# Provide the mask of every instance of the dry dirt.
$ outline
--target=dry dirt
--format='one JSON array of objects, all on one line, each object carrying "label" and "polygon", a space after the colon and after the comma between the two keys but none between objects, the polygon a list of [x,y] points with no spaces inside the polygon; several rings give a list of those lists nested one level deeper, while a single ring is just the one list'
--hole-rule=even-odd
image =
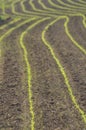
[{"label": "dry dirt", "polygon": [[[31,123],[32,117],[30,111],[30,105],[28,89],[28,76],[26,62],[25,64],[24,52],[20,45],[20,37],[23,32],[31,25],[36,22],[31,22],[23,25],[12,32],[3,39],[3,41],[0,40],[0,130],[86,130],[86,124],[83,120],[79,112],[72,101],[67,87],[65,83],[64,78],[56,62],[52,56],[50,51],[47,46],[43,43],[42,38],[42,33],[44,29],[53,19],[53,17],[50,19],[40,23],[31,30],[27,32],[23,40],[27,53],[27,59],[30,64],[31,68],[31,73],[32,77],[31,82],[32,87],[31,88],[32,96],[31,100],[33,101],[33,110],[35,114],[34,120],[35,122],[34,129],[31,128]],[[60,61],[68,77],[72,90],[77,102],[82,110],[86,113],[86,55],[81,52],[73,43],[67,35],[64,27],[65,19],[61,19],[53,25],[49,27],[46,33],[45,37],[54,51],[55,55]],[[70,33],[77,42],[86,49],[86,28],[84,28],[81,17],[77,15],[77,11],[75,16],[69,16],[70,21],[68,25],[69,31]],[[20,5],[20,2],[17,2],[15,6],[15,11],[20,13],[19,17],[21,16],[21,20],[14,23],[8,26],[3,29],[0,29],[0,37],[6,33],[7,31],[16,26],[22,22],[28,17],[24,17],[25,13]],[[19,15],[14,14],[15,17],[12,17],[12,11],[9,7],[6,11],[10,16],[10,18],[5,20],[0,20],[0,27],[9,23]],[[25,1],[24,4],[27,10],[33,11],[28,2],[29,1]],[[56,7],[51,6],[48,1],[44,0],[45,5],[58,11]],[[36,0],[34,3],[36,8],[45,10],[38,4]],[[55,2],[56,5],[59,2]],[[37,16],[41,16],[41,12],[40,14]],[[46,16],[48,18],[48,12]],[[64,2],[67,3],[67,0]],[[52,0],[53,2],[56,0]],[[34,11],[37,12],[39,11]]]}]

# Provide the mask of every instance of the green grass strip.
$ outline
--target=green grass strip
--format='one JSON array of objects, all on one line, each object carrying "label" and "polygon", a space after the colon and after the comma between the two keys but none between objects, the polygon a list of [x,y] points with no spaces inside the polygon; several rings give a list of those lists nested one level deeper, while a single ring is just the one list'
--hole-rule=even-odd
[{"label": "green grass strip", "polygon": [[50,8],[46,6],[45,5],[42,0],[38,0],[38,2],[42,7],[44,9],[48,10],[48,12],[51,11],[51,13],[55,13],[60,14],[62,12],[59,12],[59,10],[51,8]]},{"label": "green grass strip", "polygon": [[[47,10],[43,10],[36,8],[33,2],[33,0],[30,0],[29,3],[33,10],[34,11],[36,11],[43,15],[43,14],[48,16],[52,16],[50,17],[54,16],[58,17],[57,16],[55,13],[58,11],[54,9],[49,8],[51,9],[49,11]],[[40,1],[38,1],[38,4],[40,4]],[[50,12],[51,10],[52,12]],[[53,15],[51,14],[53,13]],[[54,11],[55,12],[53,12],[53,11]],[[58,14],[58,13],[57,12],[57,14]]]},{"label": "green grass strip", "polygon": [[[62,13],[62,10],[55,9],[47,7],[46,7],[42,1],[43,0],[38,0],[38,2],[44,9],[48,9],[46,10],[41,10],[37,9],[33,3],[33,0],[29,0],[31,1],[29,2],[33,10],[36,11],[40,12],[40,14],[44,13],[44,16],[46,14],[48,16],[52,16],[50,17],[54,16],[58,17],[56,16],[65,14],[64,10]],[[52,15],[48,14],[50,13],[54,15]],[[63,8],[64,7],[60,8],[63,9]],[[68,8],[66,9],[68,10]],[[59,5],[59,7],[60,7],[60,6]],[[68,11],[68,12],[69,12],[70,11]],[[72,11],[72,13],[73,13],[73,12]]]},{"label": "green grass strip", "polygon": [[[37,9],[33,3],[33,0],[29,0],[31,1],[29,2],[33,10],[38,11],[40,11],[47,12],[44,10]],[[41,0],[38,0],[39,5],[40,4],[44,7],[45,7],[42,2]],[[50,8],[48,9],[51,11],[52,11],[56,12],[57,10]],[[48,12],[49,12],[49,11],[48,10]]]},{"label": "green grass strip", "polygon": [[86,29],[86,16],[84,14],[80,13],[75,13],[77,14],[71,14],[68,16],[79,16],[83,18],[83,24]]},{"label": "green grass strip", "polygon": [[[60,7],[60,9],[54,9],[54,8],[51,8],[46,6],[46,7],[42,0],[38,0],[39,3],[42,6],[42,8],[46,9],[47,10],[51,11],[51,13],[54,13],[58,15],[68,15],[68,13],[70,12],[70,14],[77,14],[74,11],[71,11],[72,12],[68,11],[68,13],[67,13],[67,11],[64,10],[60,10],[64,8],[58,5],[55,5],[56,8],[57,6]],[[48,3],[51,5],[50,1],[48,0]],[[52,5],[54,7],[53,5]],[[54,3],[53,3],[54,4]],[[67,10],[68,10],[68,9]]]},{"label": "green grass strip", "polygon": [[5,0],[0,0],[0,8],[2,9],[2,13],[5,14]]},{"label": "green grass strip", "polygon": [[[26,14],[18,12],[15,10],[15,7],[18,2],[20,2],[21,5],[22,1],[18,0],[14,1],[13,1],[11,5],[12,11],[13,14],[19,16],[24,17],[28,17],[32,15],[30,14]],[[23,10],[22,6],[21,7]]]},{"label": "green grass strip", "polygon": [[[32,11],[26,10],[25,6],[24,5],[25,0],[23,0],[21,3],[22,8],[24,12],[29,14],[30,12],[31,15],[38,16],[42,16],[40,17],[44,16],[55,17],[57,17],[57,14],[56,16],[54,12],[52,15],[52,13],[48,11],[42,10],[37,9],[33,3],[31,2],[33,5],[35,9]],[[30,5],[31,5],[31,4],[30,3]]]},{"label": "green grass strip", "polygon": [[[41,9],[41,13],[40,11],[36,12],[35,10],[35,12],[27,10],[26,9],[23,3],[26,1],[24,0],[20,2],[22,9],[24,13],[20,13],[15,11],[15,6],[13,5],[17,2],[14,2],[12,5],[12,10],[13,14],[18,15],[24,17],[32,16],[36,16],[43,17],[41,16],[47,17],[45,16],[50,17],[57,17],[57,15],[53,14],[52,14],[48,12],[44,13]],[[24,14],[25,13],[27,14]],[[48,13],[49,13],[49,14],[48,15]]]},{"label": "green grass strip", "polygon": [[79,6],[84,6],[85,8],[84,4],[79,4],[79,3],[72,0],[66,0],[71,4],[73,4]]},{"label": "green grass strip", "polygon": [[[86,1],[84,0],[85,1],[81,0],[78,0],[80,3],[85,4],[86,4]],[[85,5],[85,6],[86,6],[86,5]]]},{"label": "green grass strip", "polygon": [[37,9],[33,3],[33,0],[29,0],[29,3],[32,8],[34,11],[39,11],[37,10],[41,11],[38,9]]},{"label": "green grass strip", "polygon": [[20,20],[20,18],[15,18],[17,19],[14,19],[7,24],[0,26],[0,30],[1,30],[14,23]]},{"label": "green grass strip", "polygon": [[52,56],[59,68],[64,79],[64,81],[68,89],[69,94],[73,103],[78,111],[81,115],[81,116],[85,124],[86,122],[86,115],[84,111],[82,110],[77,102],[75,97],[73,93],[71,85],[70,85],[68,77],[65,71],[63,66],[62,65],[60,61],[54,52],[53,48],[51,46],[47,40],[46,41],[45,35],[46,37],[46,32],[48,31],[49,27],[53,25],[54,23],[63,18],[65,17],[63,16],[64,17],[60,17],[56,19],[50,23],[46,26],[42,33],[42,38],[43,42],[47,47],[50,51]]},{"label": "green grass strip", "polygon": [[[68,4],[64,2],[62,0],[57,0],[57,2],[59,2],[60,4],[65,5],[66,7],[69,7],[69,10],[71,8],[77,9],[78,8],[78,9],[81,9],[85,11],[86,10],[86,7],[84,7],[84,5],[80,5],[80,6],[77,5],[76,7],[75,5]],[[79,4],[77,3],[77,4]],[[64,7],[63,8],[64,8]]]},{"label": "green grass strip", "polygon": [[[85,49],[77,42],[76,42],[70,33],[68,27],[69,19],[66,15],[65,19],[66,17],[66,21],[64,25],[65,29],[67,35],[75,46],[78,47],[86,56],[86,49]],[[83,20],[84,27],[86,25]]]},{"label": "green grass strip", "polygon": [[6,11],[5,10],[9,8],[10,8],[11,4],[12,4],[12,0],[0,0],[0,7],[2,10],[2,14],[5,15],[6,15]]},{"label": "green grass strip", "polygon": [[17,12],[15,10],[15,4],[21,0],[16,0],[14,1],[13,1],[11,5],[12,9],[12,13],[17,14]]},{"label": "green grass strip", "polygon": [[34,18],[32,18],[28,20],[26,20],[23,22],[19,24],[15,27],[13,27],[6,32],[5,34],[0,37],[0,42],[11,33],[13,33],[11,32],[18,28],[27,23],[28,22],[32,21],[38,18],[36,17]]},{"label": "green grass strip", "polygon": [[64,7],[59,5],[52,2],[52,0],[48,0],[49,4],[56,8],[57,8],[57,10],[61,9],[63,10],[59,10],[63,12],[64,15],[64,11],[66,13],[73,13],[71,14],[75,13],[78,13],[79,12],[85,13],[85,10],[80,10],[79,8],[78,12],[76,12],[78,11],[71,8],[69,9],[68,7]]},{"label": "green grass strip", "polygon": [[31,80],[32,80],[31,68],[30,64],[28,60],[28,54],[26,48],[24,44],[24,40],[23,42],[24,38],[24,37],[27,33],[29,31],[37,25],[46,20],[51,19],[49,18],[44,18],[40,20],[39,20],[30,26],[28,27],[30,28],[28,28],[21,34],[20,41],[21,48],[23,49],[24,57],[26,63],[27,69],[28,83],[28,91],[29,97],[28,95],[29,100],[28,98],[30,106],[31,121],[31,130],[35,130],[35,114],[33,105],[32,94],[33,96],[32,92],[31,88],[32,88]]}]

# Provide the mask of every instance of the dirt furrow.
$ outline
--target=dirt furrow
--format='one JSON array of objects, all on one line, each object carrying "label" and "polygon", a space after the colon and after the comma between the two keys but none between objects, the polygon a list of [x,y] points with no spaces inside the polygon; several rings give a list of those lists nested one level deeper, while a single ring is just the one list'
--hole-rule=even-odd
[{"label": "dirt furrow", "polygon": [[[40,0],[21,0],[23,1],[17,0],[13,3],[8,1],[6,7],[3,2],[3,13],[0,8],[0,15],[1,13],[0,22],[0,130],[86,130],[86,54],[86,37],[85,16],[86,16],[84,0]],[[7,19],[5,19],[5,14],[9,15]],[[57,22],[55,21],[61,19]],[[80,2],[82,3],[80,6]]]},{"label": "dirt furrow", "polygon": [[[65,11],[66,14],[70,14],[82,12],[85,12],[85,9],[84,11],[82,6],[82,9],[78,8],[78,6],[75,6],[75,9],[71,8],[73,7],[67,7],[66,5],[66,7],[58,2],[59,1],[53,0],[52,1],[50,0],[52,3],[53,4],[49,3],[59,11],[62,11],[64,13]],[[71,6],[71,5],[70,4],[70,6]]]},{"label": "dirt furrow", "polygon": [[3,74],[3,55],[0,47],[0,89],[2,86]]},{"label": "dirt furrow", "polygon": [[19,13],[24,14],[23,10],[21,6],[20,2],[17,2],[15,5],[15,11]]},{"label": "dirt furrow", "polygon": [[[79,17],[70,17],[70,21],[68,25],[69,31],[70,33],[77,42],[86,49],[86,29],[83,24],[83,18]],[[77,23],[77,27],[76,25]]]},{"label": "dirt furrow", "polygon": [[[33,98],[35,117],[35,129],[39,130],[43,129],[44,130],[65,129],[76,130],[76,128],[79,130],[83,129],[83,124],[81,120],[80,116],[74,107],[69,96],[68,91],[65,84],[64,85],[64,80],[62,76],[58,67],[52,57],[49,51],[43,43],[41,39],[41,34],[43,30],[47,23],[48,22],[44,22],[36,27],[29,33],[26,36],[24,42],[28,52],[28,60],[31,66],[32,74],[32,88]],[[34,37],[33,35],[34,33]]]},{"label": "dirt furrow", "polygon": [[35,1],[33,2],[35,6],[37,9],[44,10],[38,2],[39,1]]},{"label": "dirt furrow", "polygon": [[[85,74],[86,66],[86,59],[84,54],[75,46],[73,44],[67,36],[65,32],[64,26],[62,25],[64,25],[64,21],[62,20],[58,22],[55,25],[50,28],[49,29],[46,37],[47,39],[50,43],[54,50],[56,54],[59,58],[61,61],[61,62],[65,69],[69,78],[70,83],[72,87],[74,94],[77,100],[77,101],[82,109],[82,110],[86,111],[85,93],[86,77],[85,79],[86,72]],[[51,32],[54,30],[54,33]]]},{"label": "dirt furrow", "polygon": [[10,130],[8,129],[17,130],[22,130],[27,128],[30,129],[29,127],[30,121],[29,107],[28,100],[28,95],[27,88],[28,90],[27,81],[27,75],[25,63],[23,56],[23,53],[20,47],[19,42],[19,38],[21,34],[21,32],[29,26],[32,22],[30,22],[17,29],[8,36],[4,41],[2,46],[3,56],[3,74],[2,87],[0,87],[0,129],[3,130],[3,129]]},{"label": "dirt furrow", "polygon": [[5,9],[6,14],[10,15],[11,13],[12,15],[12,11],[11,7]]},{"label": "dirt furrow", "polygon": [[29,3],[29,1],[26,1],[23,3],[27,11],[33,11]]},{"label": "dirt furrow", "polygon": [[[51,5],[50,5],[48,1],[44,0],[41,1],[45,4],[45,6],[49,8],[54,9],[54,7]],[[55,9],[56,9],[57,8],[55,8]]]},{"label": "dirt furrow", "polygon": [[23,21],[25,20],[21,19],[15,19],[17,20],[13,19],[10,18],[10,20],[6,20],[3,22],[3,26],[6,25],[6,21],[8,25],[4,27],[1,29],[0,30],[0,39],[1,37],[2,36],[9,30],[14,27],[17,27],[15,26],[19,24]]}]

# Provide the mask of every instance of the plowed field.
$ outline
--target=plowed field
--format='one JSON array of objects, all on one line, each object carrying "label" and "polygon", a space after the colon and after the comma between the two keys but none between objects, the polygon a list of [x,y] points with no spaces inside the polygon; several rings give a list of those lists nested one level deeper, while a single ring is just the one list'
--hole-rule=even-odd
[{"label": "plowed field", "polygon": [[14,0],[0,0],[0,130],[86,130],[86,1],[84,0]]}]

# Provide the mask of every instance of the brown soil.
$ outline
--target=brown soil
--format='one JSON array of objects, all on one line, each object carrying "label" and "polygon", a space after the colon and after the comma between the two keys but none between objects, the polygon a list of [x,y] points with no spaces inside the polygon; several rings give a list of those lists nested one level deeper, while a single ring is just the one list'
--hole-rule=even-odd
[{"label": "brown soil", "polygon": [[[76,130],[76,128],[79,130],[85,128],[84,124],[81,120],[81,118],[77,111],[74,107],[69,95],[68,92],[67,88],[64,82],[64,80],[58,67],[52,57],[49,51],[46,46],[45,46],[41,40],[41,34],[43,29],[46,24],[46,23],[42,24],[41,26],[41,24],[32,30],[30,35],[28,35],[25,37],[26,43],[26,47],[28,50],[28,55],[29,53],[28,59],[31,65],[32,72],[33,78],[32,83],[33,89],[32,87],[34,105],[35,115],[37,115],[35,120],[36,122],[36,129],[42,130],[40,129],[43,128],[43,130],[52,130],[56,128],[72,130]],[[59,29],[58,28],[62,27],[61,21],[60,20],[59,25],[54,26],[54,28],[52,26],[52,31],[50,29],[49,31],[49,35],[50,33],[48,40],[50,39],[50,41],[56,49],[56,43],[53,39],[56,35],[57,39],[59,37],[59,38],[63,36],[62,34],[56,34],[61,32],[56,30],[61,30],[62,33],[63,32],[63,28]],[[74,93],[77,98],[79,98],[78,95],[80,94],[84,95],[83,90],[80,92],[81,90],[79,86],[78,94],[77,95],[77,90],[74,88],[73,88],[75,93]],[[84,104],[81,101],[81,106],[84,110],[86,108]],[[69,73],[70,72],[71,72],[69,68],[68,66]],[[63,49],[64,49],[63,45],[61,45]],[[64,52],[63,50],[64,54],[67,49],[66,49]],[[73,81],[74,86],[72,87],[75,87],[75,85]],[[64,39],[67,40],[68,40],[68,38]],[[58,48],[59,50],[60,52],[60,48]],[[84,96],[84,100],[85,102],[85,98]],[[55,40],[58,41],[56,38]],[[66,61],[66,63],[68,59],[69,60],[68,58]],[[52,32],[53,30],[55,31],[53,32]],[[85,62],[84,59],[83,62]],[[65,63],[62,64],[65,65]],[[71,63],[67,64],[70,65],[70,64]],[[71,76],[69,75],[68,75],[69,77]],[[72,80],[71,77],[70,80]],[[34,33],[34,38],[33,36]]]},{"label": "brown soil", "polygon": [[4,32],[5,33],[10,29],[14,27],[18,24],[19,24],[25,20],[21,19],[18,21],[14,23],[10,24],[10,22],[14,20],[15,19],[11,19],[10,21],[9,19],[9,22],[6,20],[5,20],[3,25],[6,25],[6,21],[7,21],[7,25],[9,23],[9,25],[2,29],[0,29],[0,36],[3,36]]},{"label": "brown soil", "polygon": [[44,10],[40,4],[38,2],[34,1],[34,3],[35,7],[39,9]]},{"label": "brown soil", "polygon": [[[42,40],[42,32],[47,24],[54,20],[52,16],[51,20],[47,20],[41,23],[36,26],[30,31],[28,31],[23,40],[28,56],[27,55],[28,61],[31,67],[31,76],[32,74],[31,86],[33,106],[33,110],[35,114],[35,128],[34,130],[86,130],[86,125],[83,120],[79,112],[76,108],[72,101],[63,77],[59,68],[52,56],[49,50]],[[31,25],[36,22],[34,21],[21,26],[8,35],[4,40],[0,42],[0,130],[31,130],[31,119],[32,119],[30,111],[30,104],[28,96],[29,96],[28,89],[28,78],[24,54],[23,50],[20,45],[20,37],[21,33],[27,29]],[[77,102],[82,110],[86,113],[86,57],[72,42],[66,34],[65,30],[64,25],[65,20],[60,20],[51,26],[46,33],[46,38],[49,43],[53,49],[56,56],[60,61],[68,77],[72,90]],[[82,23],[82,18],[74,16],[76,17],[70,17],[70,21],[68,25],[69,30],[71,34],[77,42],[85,48],[86,48],[86,44],[85,43],[86,39],[85,35],[86,31]],[[12,28],[15,27],[28,18],[27,15],[28,13],[23,12],[22,8],[19,2],[15,6],[16,11],[21,15],[21,20],[6,27],[0,30],[0,37]],[[27,1],[23,3],[28,11],[33,11]],[[0,22],[1,27],[2,26],[7,23],[9,23],[14,19],[12,18],[6,21]],[[43,0],[45,5],[50,8],[56,9],[49,4],[47,0]],[[43,8],[34,0],[35,5],[39,10]],[[6,10],[7,13],[11,14],[10,10]],[[39,16],[43,17],[40,12]],[[56,0],[51,0],[54,2]],[[48,12],[47,15],[48,17]],[[16,13],[15,16],[16,18]]]},{"label": "brown soil", "polygon": [[[65,69],[69,78],[69,80],[71,84],[74,94],[75,96],[76,94],[76,98],[78,102],[79,103],[81,108],[85,111],[86,111],[86,106],[85,99],[86,101],[85,93],[86,93],[85,89],[86,81],[85,77],[86,73],[85,74],[86,67],[86,63],[85,65],[86,60],[85,55],[76,47],[73,44],[69,39],[65,33],[64,30],[63,23],[65,22],[61,21],[58,21],[60,22],[57,22],[54,26],[49,29],[47,36],[48,41],[49,41],[53,48],[56,53],[56,54],[59,58]],[[53,29],[55,33],[52,33]],[[55,31],[56,29],[56,33]],[[61,31],[58,31],[59,30]]]},{"label": "brown soil", "polygon": [[[85,48],[86,48],[86,30],[82,23],[83,22],[81,17],[70,17],[70,21],[68,25],[70,25],[68,27],[70,32],[73,37],[79,44]],[[77,23],[77,27],[76,25]],[[73,29],[72,30],[72,28],[73,28]]]},{"label": "brown soil", "polygon": [[20,2],[17,2],[17,4],[15,4],[15,11],[23,14],[24,13],[21,6]]},{"label": "brown soil", "polygon": [[[1,91],[0,98],[0,130],[6,129],[7,130],[21,130],[26,129],[27,125],[29,130],[30,129],[29,126],[30,119],[29,114],[28,94],[27,91],[28,88],[27,83],[27,76],[26,78],[27,73],[25,68],[26,68],[24,63],[25,63],[22,55],[21,50],[19,43],[18,38],[24,29],[25,29],[32,23],[29,23],[17,29],[7,37],[3,43],[2,52],[3,60],[4,58],[3,65],[3,74],[2,72],[3,79],[0,88],[0,93]],[[2,78],[1,76],[0,81],[1,81],[1,77]]]},{"label": "brown soil", "polygon": [[8,15],[11,14],[12,14],[12,8],[6,8],[5,11]]},{"label": "brown soil", "polygon": [[[72,87],[73,88],[75,92],[74,92],[79,103],[80,105],[81,103],[81,108],[83,108],[85,112],[86,111],[85,94],[85,89],[86,81],[85,77],[86,73],[85,74],[86,66],[86,59],[84,54],[76,47],[75,46],[70,40],[67,36],[64,30],[63,24],[65,23],[62,21],[57,22],[54,26],[52,26],[49,30],[47,36],[48,41],[50,41],[50,43],[54,49],[54,50],[61,61],[68,74],[69,79],[71,83]],[[54,33],[51,32],[54,30]],[[73,30],[73,27],[72,28]],[[61,31],[58,31],[59,30]]]},{"label": "brown soil", "polygon": [[1,17],[0,22],[0,26],[8,23],[12,20],[10,16],[9,18],[8,18],[5,20],[4,21]]},{"label": "brown soil", "polygon": [[23,3],[27,11],[33,11],[31,5],[30,7],[29,1],[26,1]]},{"label": "brown soil", "polygon": [[[44,17],[47,16],[48,18],[48,14],[53,14],[51,11],[47,12],[47,15],[45,15],[45,12],[41,12],[45,10],[38,4],[39,3],[34,1],[34,6],[35,4],[36,9],[39,9],[35,11],[36,10],[33,10],[28,1],[25,1],[24,4],[27,11],[32,11],[34,13],[39,13],[36,15],[41,16],[42,16],[41,13],[42,13]],[[29,12],[26,13],[27,15],[28,13]],[[39,11],[40,10],[42,11]],[[29,14],[30,14],[31,13],[29,13]],[[55,14],[56,14],[56,13],[55,12]]]}]

